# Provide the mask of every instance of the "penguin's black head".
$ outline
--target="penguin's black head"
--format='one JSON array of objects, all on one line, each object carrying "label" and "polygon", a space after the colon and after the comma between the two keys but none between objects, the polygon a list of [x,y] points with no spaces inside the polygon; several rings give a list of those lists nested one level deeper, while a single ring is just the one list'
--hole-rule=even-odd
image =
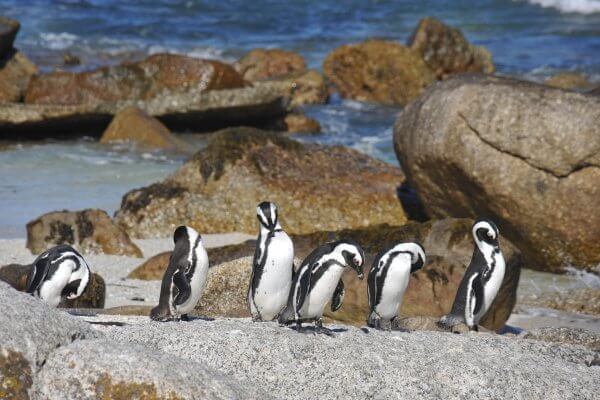
[{"label": "penguin's black head", "polygon": [[257,205],[257,217],[261,225],[265,228],[269,230],[273,230],[277,228],[278,224],[278,219],[277,208],[275,204],[271,202],[265,201]]},{"label": "penguin's black head", "polygon": [[495,223],[488,219],[479,219],[475,221],[472,229],[472,233],[475,241],[477,245],[486,244],[492,246],[496,249],[499,245],[499,231]]},{"label": "penguin's black head", "polygon": [[[384,263],[400,255],[405,254],[403,255],[410,254],[410,273],[413,273],[423,268],[426,260],[425,252],[422,246],[416,242],[406,242],[402,243],[399,243],[382,251],[374,261]],[[373,264],[375,267],[376,263]]]},{"label": "penguin's black head", "polygon": [[364,278],[363,266],[365,258],[364,252],[360,245],[353,240],[349,239],[343,239],[335,243],[337,244],[334,247],[340,251],[347,265],[356,270],[359,280]]},{"label": "penguin's black head", "polygon": [[185,226],[180,226],[175,230],[173,238],[175,245],[178,241],[183,240],[189,240],[189,236],[187,227]]}]

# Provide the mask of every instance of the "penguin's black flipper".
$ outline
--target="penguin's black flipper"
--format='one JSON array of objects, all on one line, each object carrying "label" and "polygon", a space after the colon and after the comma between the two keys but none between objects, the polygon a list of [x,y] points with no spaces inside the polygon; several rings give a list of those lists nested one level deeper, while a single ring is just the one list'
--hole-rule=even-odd
[{"label": "penguin's black flipper", "polygon": [[301,275],[298,277],[298,281],[295,288],[296,293],[296,297],[295,310],[300,310],[302,307],[306,298],[306,297],[310,290],[311,277],[312,273],[312,265],[307,267],[304,270],[297,272]]},{"label": "penguin's black flipper", "polygon": [[484,293],[483,284],[479,275],[473,281],[472,285],[473,297],[475,300],[475,307],[474,305],[473,315],[477,315],[481,309],[483,305],[484,301]]},{"label": "penguin's black flipper", "polygon": [[342,279],[341,278],[335,290],[332,298],[330,308],[331,306],[331,311],[334,312],[338,310],[342,305],[344,299],[345,293],[345,289],[344,284]]},{"label": "penguin's black flipper", "polygon": [[35,260],[30,271],[28,275],[26,287],[26,293],[32,294],[38,289],[46,277],[50,266],[50,260],[48,256],[43,258],[39,258]]},{"label": "penguin's black flipper", "polygon": [[178,293],[174,300],[174,305],[180,305],[186,302],[189,298],[191,294],[191,288],[189,283],[186,277],[184,272],[180,269],[178,269],[173,276],[173,282],[178,289]]}]

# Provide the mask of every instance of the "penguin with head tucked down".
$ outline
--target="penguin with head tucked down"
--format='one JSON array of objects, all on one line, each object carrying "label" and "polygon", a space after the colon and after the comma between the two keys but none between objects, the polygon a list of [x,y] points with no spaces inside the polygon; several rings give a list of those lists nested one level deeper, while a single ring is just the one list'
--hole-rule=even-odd
[{"label": "penguin with head tucked down", "polygon": [[381,329],[390,330],[396,319],[405,292],[409,282],[410,274],[422,268],[425,262],[425,252],[420,244],[410,242],[396,244],[379,252],[374,261],[368,276],[368,295],[370,311],[367,321],[368,326]]},{"label": "penguin with head tucked down", "polygon": [[492,220],[480,219],[473,224],[472,233],[475,245],[471,261],[464,275],[458,290],[450,313],[439,320],[438,325],[446,329],[451,329],[454,326],[464,322],[472,330],[478,331],[478,323],[489,309],[499,290],[505,275],[505,261],[499,245],[499,230]]},{"label": "penguin with head tucked down", "polygon": [[293,243],[289,237],[283,230],[279,222],[276,205],[270,202],[261,202],[257,208],[257,216],[259,223],[259,234],[254,255],[252,273],[248,293],[248,301],[253,321],[270,321],[275,319],[286,304],[292,282],[294,250]]},{"label": "penguin with head tucked down", "polygon": [[187,314],[193,310],[198,302],[205,288],[209,265],[208,255],[203,245],[201,237],[192,227],[180,226],[174,231],[174,240],[175,246],[163,278],[158,306],[152,309],[150,315],[151,319],[158,321],[181,320],[188,320]]}]

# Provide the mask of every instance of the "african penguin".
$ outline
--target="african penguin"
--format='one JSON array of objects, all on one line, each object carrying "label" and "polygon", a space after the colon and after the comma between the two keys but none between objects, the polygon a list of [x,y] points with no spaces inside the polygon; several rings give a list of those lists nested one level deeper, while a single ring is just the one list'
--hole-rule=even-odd
[{"label": "african penguin", "polygon": [[179,226],[174,233],[174,249],[169,260],[169,264],[163,277],[158,305],[151,310],[150,318],[157,321],[180,320],[187,320],[187,314],[193,310],[198,302],[204,290],[207,278],[209,263],[208,256],[198,232],[191,227]]},{"label": "african penguin", "polygon": [[344,293],[344,287],[341,278],[346,267],[350,267],[356,270],[359,280],[363,278],[364,253],[361,247],[355,242],[351,240],[341,240],[339,241],[325,244],[319,247],[309,254],[296,272],[289,295],[287,305],[280,315],[278,320],[282,324],[289,324],[295,321],[298,331],[300,331],[302,322],[315,321],[316,332],[324,332],[322,325],[322,318],[326,302],[331,301],[331,311],[336,311],[342,304]]},{"label": "african penguin", "polygon": [[505,261],[499,246],[499,232],[497,227],[491,220],[479,219],[473,224],[472,233],[475,244],[472,259],[464,275],[456,295],[450,314],[443,317],[439,320],[439,325],[447,329],[461,323],[466,323],[470,330],[478,331],[478,324],[482,316],[488,311],[500,288],[505,274]]},{"label": "african penguin", "polygon": [[79,297],[85,291],[90,279],[90,270],[88,265],[79,252],[69,245],[59,245],[46,251],[36,258],[27,277],[26,292],[45,301],[52,307],[57,307],[64,296],[67,299],[74,299]]},{"label": "african penguin", "polygon": [[421,245],[410,242],[397,244],[380,251],[375,258],[368,276],[368,284],[367,288],[370,311],[367,321],[368,326],[381,329],[390,330],[397,316],[403,297],[408,285],[410,274],[422,268],[425,262],[425,252]]},{"label": "african penguin", "polygon": [[248,293],[248,301],[253,321],[270,321],[276,318],[286,304],[292,283],[294,250],[292,241],[282,228],[278,220],[278,213],[275,204],[268,202],[261,202],[257,208],[257,217],[259,221],[259,233],[254,256],[252,272]]}]

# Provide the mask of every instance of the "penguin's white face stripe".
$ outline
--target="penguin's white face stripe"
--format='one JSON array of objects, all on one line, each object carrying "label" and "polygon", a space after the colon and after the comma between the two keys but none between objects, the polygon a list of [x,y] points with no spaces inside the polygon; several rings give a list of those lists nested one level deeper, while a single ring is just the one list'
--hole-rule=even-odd
[{"label": "penguin's white face stripe", "polygon": [[425,264],[426,258],[423,248],[419,245],[412,242],[406,243],[401,243],[395,246],[386,253],[382,259],[385,264],[392,253],[399,252],[406,253],[406,252],[410,253],[411,257],[411,264],[415,264],[421,260]]},{"label": "penguin's white face stripe", "polygon": [[364,261],[359,250],[354,245],[347,243],[342,243],[337,246],[334,250],[335,257],[336,261],[339,261],[342,265],[346,265],[346,262],[343,256],[343,252],[346,251],[352,254],[356,265],[362,266]]},{"label": "penguin's white face stripe", "polygon": [[487,236],[492,240],[497,240],[498,238],[498,233],[494,227],[489,223],[486,221],[481,221],[473,225],[472,232],[472,234],[476,241],[480,241],[478,240],[476,232],[480,229],[485,229],[487,232]]}]

